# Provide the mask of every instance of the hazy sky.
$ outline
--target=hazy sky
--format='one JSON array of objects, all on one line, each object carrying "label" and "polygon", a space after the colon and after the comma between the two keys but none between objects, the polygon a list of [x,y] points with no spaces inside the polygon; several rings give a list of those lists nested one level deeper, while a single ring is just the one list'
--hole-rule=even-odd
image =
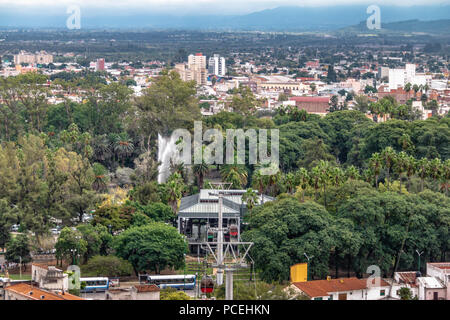
[{"label": "hazy sky", "polygon": [[81,9],[96,9],[125,13],[139,12],[156,13],[161,12],[178,11],[179,14],[184,14],[196,12],[203,13],[228,14],[243,14],[260,10],[290,5],[297,6],[319,6],[342,5],[349,5],[353,4],[358,5],[367,4],[407,6],[416,5],[445,4],[450,4],[450,0],[351,0],[242,0],[0,0],[0,10],[9,10],[20,11],[23,13],[29,14],[36,10],[39,11],[45,10],[49,13],[55,13],[60,12],[70,5],[80,5]]}]

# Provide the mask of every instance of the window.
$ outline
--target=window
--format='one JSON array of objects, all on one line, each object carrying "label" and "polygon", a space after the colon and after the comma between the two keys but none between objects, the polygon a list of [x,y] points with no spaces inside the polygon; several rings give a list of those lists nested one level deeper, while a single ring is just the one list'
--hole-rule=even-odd
[{"label": "window", "polygon": [[329,300],[333,300],[333,295],[329,295],[331,296],[327,299]]},{"label": "window", "polygon": [[385,296],[385,290],[380,290],[380,296]]}]

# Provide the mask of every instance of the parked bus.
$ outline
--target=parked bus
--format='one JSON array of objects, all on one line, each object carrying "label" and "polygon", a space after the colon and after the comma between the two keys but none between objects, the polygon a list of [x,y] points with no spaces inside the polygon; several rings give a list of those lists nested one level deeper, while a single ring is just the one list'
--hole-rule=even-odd
[{"label": "parked bus", "polygon": [[161,289],[170,287],[178,289],[193,290],[196,284],[196,275],[147,275],[145,283],[158,285],[157,286]]},{"label": "parked bus", "polygon": [[109,287],[110,283],[108,278],[106,277],[89,277],[85,278],[80,278],[80,283],[85,283],[85,287],[79,291],[83,292],[103,292],[109,289]]}]

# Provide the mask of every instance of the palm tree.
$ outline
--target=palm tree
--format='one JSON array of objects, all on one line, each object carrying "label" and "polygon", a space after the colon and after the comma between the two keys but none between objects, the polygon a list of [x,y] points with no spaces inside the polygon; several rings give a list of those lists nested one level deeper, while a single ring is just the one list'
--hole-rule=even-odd
[{"label": "palm tree", "polygon": [[440,159],[438,158],[436,158],[428,162],[428,166],[427,170],[428,172],[428,176],[430,177],[436,182],[442,179],[443,169],[442,163]]},{"label": "palm tree", "polygon": [[188,180],[188,177],[185,166],[183,162],[174,162],[171,158],[170,161],[170,172],[174,173],[178,173],[185,184]]},{"label": "palm tree", "polygon": [[379,153],[377,152],[373,154],[369,161],[369,166],[374,176],[375,180],[375,185],[377,189],[378,187],[378,179],[380,172],[382,163],[382,159]]},{"label": "palm tree", "polygon": [[259,192],[261,196],[261,201],[263,204],[264,200],[265,199],[263,199],[266,186],[266,181],[267,176],[261,174],[259,170],[255,170],[255,171],[252,177],[252,184],[253,188],[257,189]]},{"label": "palm tree", "polygon": [[99,135],[101,136],[96,136],[92,141],[93,150],[94,152],[94,156],[95,160],[100,161],[104,163],[113,156],[111,149],[111,144],[109,140],[106,135]]},{"label": "palm tree", "polygon": [[283,184],[287,187],[287,192],[291,194],[292,194],[294,189],[295,183],[295,176],[293,173],[289,172],[290,173],[285,174],[282,180],[283,180]]},{"label": "palm tree", "polygon": [[209,167],[206,163],[202,157],[202,163],[198,164],[194,164],[193,169],[193,171],[197,179],[197,183],[199,188],[203,188],[204,180],[205,175],[207,175],[209,171]]},{"label": "palm tree", "polygon": [[355,109],[365,113],[369,110],[369,100],[367,96],[363,95],[357,95],[359,96],[355,96]]},{"label": "palm tree", "polygon": [[346,171],[345,174],[347,178],[347,179],[354,180],[358,180],[360,177],[359,171],[356,167],[352,165],[353,166],[349,166]]},{"label": "palm tree", "polygon": [[267,188],[272,196],[274,196],[277,194],[278,190],[278,184],[281,179],[281,171],[279,171],[275,174],[269,175],[268,174],[266,180],[267,184]]},{"label": "palm tree", "polygon": [[450,159],[447,159],[443,164],[442,176],[443,184],[443,188],[445,191],[446,196],[448,196],[448,189],[450,177]]},{"label": "palm tree", "polygon": [[308,186],[310,180],[310,176],[308,172],[305,168],[300,168],[296,171],[295,176],[295,181],[297,186],[301,186],[300,187],[302,190],[302,202],[304,202],[304,197],[305,191]]},{"label": "palm tree", "polygon": [[[363,180],[369,183],[373,182],[374,176],[373,170],[371,168],[367,168],[369,169],[364,170],[362,174]],[[375,178],[376,180],[378,179],[376,178]]]},{"label": "palm tree", "polygon": [[424,187],[424,181],[427,176],[428,172],[428,159],[424,158],[421,158],[417,163],[417,172],[421,180],[421,192],[423,191]]},{"label": "palm tree", "polygon": [[310,184],[313,189],[314,187],[315,193],[315,199],[317,202],[318,198],[318,190],[320,187],[320,170],[317,165],[316,167],[312,168],[310,176]]},{"label": "palm tree", "polygon": [[377,116],[377,119],[381,111],[381,107],[380,103],[376,102],[377,103],[373,103],[369,104],[369,110],[371,113],[372,114]]},{"label": "palm tree", "polygon": [[326,187],[330,180],[330,175],[331,167],[329,162],[328,161],[320,160],[320,161],[317,167],[319,171],[319,177],[318,182],[323,188],[324,204],[325,208],[327,206],[326,197]]},{"label": "palm tree", "polygon": [[403,151],[405,151],[405,152],[413,147],[413,146],[410,135],[409,135],[405,133],[398,139],[398,141],[401,146]]},{"label": "palm tree", "polygon": [[409,192],[410,188],[410,182],[411,178],[415,173],[417,169],[417,163],[416,159],[412,156],[410,156],[407,158],[406,167],[406,173],[408,181],[407,184],[407,189]]},{"label": "palm tree", "polygon": [[394,164],[396,158],[396,154],[395,150],[391,147],[387,147],[382,151],[381,156],[383,163],[384,166],[387,171],[386,173],[387,187],[389,190],[390,184],[390,171]]},{"label": "palm tree", "polygon": [[408,82],[408,83],[405,84],[404,90],[408,93],[411,91],[412,84]]},{"label": "palm tree", "polygon": [[400,187],[400,194],[402,191],[402,176],[407,170],[408,169],[409,157],[406,153],[402,151],[396,156],[394,168],[399,177]]},{"label": "palm tree", "polygon": [[98,192],[103,192],[107,190],[107,172],[108,172],[104,166],[98,163],[94,163],[92,167],[95,176],[94,181],[92,185],[92,188]]},{"label": "palm tree", "polygon": [[232,164],[225,164],[220,168],[220,172],[223,181],[232,183],[232,187],[237,189],[241,188],[247,184],[248,174],[246,170],[244,165]]},{"label": "palm tree", "polygon": [[334,187],[338,187],[342,185],[346,176],[343,170],[339,167],[331,167],[330,170],[330,180],[331,182]]},{"label": "palm tree", "polygon": [[251,211],[258,202],[258,195],[252,188],[248,188],[244,194],[242,196],[242,202],[245,202],[247,208],[251,215]]},{"label": "palm tree", "polygon": [[168,196],[168,202],[172,209],[175,214],[177,211],[178,205],[178,201],[181,199],[183,190],[185,186],[182,178],[180,174],[178,173],[173,173],[169,178],[166,184]]},{"label": "palm tree", "polygon": [[122,160],[122,166],[124,166],[124,162],[125,158],[133,152],[134,148],[134,146],[131,139],[130,139],[126,133],[119,134],[121,135],[116,136],[114,143],[114,150],[119,158]]}]

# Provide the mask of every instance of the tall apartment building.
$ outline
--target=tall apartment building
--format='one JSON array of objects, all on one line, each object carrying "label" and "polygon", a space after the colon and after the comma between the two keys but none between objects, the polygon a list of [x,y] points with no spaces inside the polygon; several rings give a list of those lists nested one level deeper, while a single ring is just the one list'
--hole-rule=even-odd
[{"label": "tall apartment building", "polygon": [[207,81],[206,57],[201,54],[201,53],[198,53],[194,55],[189,55],[188,59],[188,63],[187,65],[183,63],[175,65],[175,70],[179,73],[182,80],[185,81],[189,81],[194,80],[197,84],[202,85],[206,85]]},{"label": "tall apartment building", "polygon": [[389,76],[389,69],[390,71],[389,67],[380,66],[378,69],[377,79],[378,77],[378,79],[382,79],[386,77],[387,79]]},{"label": "tall apartment building", "polygon": [[404,69],[389,69],[389,90],[395,90],[399,88],[399,87],[403,88],[407,83],[411,83],[413,85],[423,85],[428,84],[430,87],[432,78],[431,75],[419,74],[416,73],[416,68],[415,64],[406,64]]},{"label": "tall apartment building", "polygon": [[175,71],[179,73],[180,77],[183,81],[189,81],[193,80],[192,70],[188,69],[186,64],[184,63],[177,63],[179,64],[175,64]]},{"label": "tall apartment building", "polygon": [[44,51],[34,54],[27,53],[23,51],[16,55],[14,55],[14,63],[17,65],[24,63],[33,64],[48,64],[53,62],[53,56],[50,54],[48,54]]},{"label": "tall apartment building", "polygon": [[102,58],[98,59],[97,59],[96,63],[96,67],[95,70],[98,71],[104,71],[105,69],[105,60]]},{"label": "tall apartment building", "polygon": [[199,69],[203,68],[206,69],[206,56],[202,55],[202,53],[197,53],[194,55],[192,54],[188,56],[188,67],[191,69],[197,68]]},{"label": "tall apartment building", "polygon": [[208,72],[215,75],[220,76],[225,76],[226,72],[226,68],[225,59],[224,57],[220,57],[220,55],[216,54],[213,55],[213,56],[209,58],[208,68]]}]

